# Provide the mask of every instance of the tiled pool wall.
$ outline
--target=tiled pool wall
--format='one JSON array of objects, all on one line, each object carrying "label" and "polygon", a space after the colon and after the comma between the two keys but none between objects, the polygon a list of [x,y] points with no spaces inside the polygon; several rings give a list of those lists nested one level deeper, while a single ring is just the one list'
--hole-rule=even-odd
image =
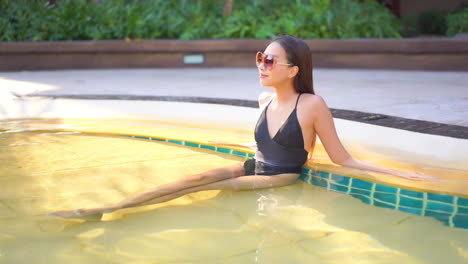
[{"label": "tiled pool wall", "polygon": [[418,215],[433,217],[451,227],[455,227],[468,229],[468,199],[451,195],[424,192],[408,190],[376,183],[323,171],[315,171],[307,168],[303,168],[301,178],[306,183],[334,191],[347,194],[362,201],[364,203],[386,208],[394,209]]},{"label": "tiled pool wall", "polygon": [[[300,179],[309,184],[330,190],[350,195],[358,199],[367,204],[406,212],[418,215],[432,217],[451,227],[455,227],[464,229],[468,229],[468,198],[465,198],[451,195],[423,192],[408,190],[367,181],[351,177],[318,170],[314,170],[304,167],[301,173]],[[254,154],[229,148],[182,140],[175,140],[163,138],[131,135],[118,135],[125,137],[173,143],[186,146],[211,150],[217,152],[233,155],[243,158],[253,158]]]}]

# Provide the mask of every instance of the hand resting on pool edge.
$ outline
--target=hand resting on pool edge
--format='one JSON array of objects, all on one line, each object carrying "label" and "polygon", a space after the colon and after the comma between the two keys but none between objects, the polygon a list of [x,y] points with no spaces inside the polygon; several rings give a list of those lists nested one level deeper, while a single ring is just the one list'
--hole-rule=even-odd
[{"label": "hand resting on pool edge", "polygon": [[[292,36],[280,35],[271,42],[263,52],[257,52],[256,60],[261,86],[274,87],[275,93],[264,92],[258,98],[261,114],[254,131],[256,146],[255,158],[245,162],[226,167],[211,170],[141,192],[117,204],[105,207],[52,212],[50,216],[69,218],[94,219],[99,220],[102,214],[121,209],[166,202],[190,193],[208,190],[228,190],[239,191],[286,186],[295,182],[300,177],[301,168],[307,161],[314,148],[316,137],[319,137],[329,157],[335,164],[352,168],[388,174],[410,180],[436,180],[436,177],[414,172],[404,172],[370,164],[352,157],[343,146],[337,134],[331,113],[323,98],[314,93],[312,78],[312,63],[310,50],[305,42]],[[249,148],[251,144],[232,144],[224,142],[224,145],[236,145]]]}]

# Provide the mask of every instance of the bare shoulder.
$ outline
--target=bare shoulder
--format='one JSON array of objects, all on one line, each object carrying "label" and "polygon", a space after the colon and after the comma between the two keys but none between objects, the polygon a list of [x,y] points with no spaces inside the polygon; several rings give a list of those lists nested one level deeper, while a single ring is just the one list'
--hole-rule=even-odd
[{"label": "bare shoulder", "polygon": [[263,104],[267,103],[274,94],[274,92],[271,92],[265,91],[261,93],[258,98],[258,102],[260,107],[262,107]]},{"label": "bare shoulder", "polygon": [[327,108],[325,101],[321,96],[313,94],[311,94],[305,93],[301,95],[301,103],[305,108],[310,109],[318,109]]}]

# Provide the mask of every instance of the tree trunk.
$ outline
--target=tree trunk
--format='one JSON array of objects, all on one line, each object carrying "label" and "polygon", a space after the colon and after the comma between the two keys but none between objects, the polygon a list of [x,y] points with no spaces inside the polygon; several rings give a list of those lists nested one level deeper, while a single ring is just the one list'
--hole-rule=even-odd
[{"label": "tree trunk", "polygon": [[225,16],[226,17],[231,15],[232,13],[233,4],[234,0],[226,0],[224,1],[224,5],[223,16]]}]

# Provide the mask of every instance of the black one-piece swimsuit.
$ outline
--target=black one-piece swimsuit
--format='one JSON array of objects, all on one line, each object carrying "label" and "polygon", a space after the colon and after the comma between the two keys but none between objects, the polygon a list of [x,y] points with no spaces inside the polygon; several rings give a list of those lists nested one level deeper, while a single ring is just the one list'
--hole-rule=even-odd
[{"label": "black one-piece swimsuit", "polygon": [[267,105],[260,116],[255,129],[255,138],[257,145],[257,151],[254,159],[249,159],[244,163],[245,175],[272,175],[286,173],[300,173],[302,166],[307,160],[308,153],[304,148],[304,143],[302,131],[297,116],[297,105],[301,94],[298,95],[295,107],[287,119],[280,128],[274,137],[271,138],[268,130],[267,119],[267,109],[272,100]]}]

